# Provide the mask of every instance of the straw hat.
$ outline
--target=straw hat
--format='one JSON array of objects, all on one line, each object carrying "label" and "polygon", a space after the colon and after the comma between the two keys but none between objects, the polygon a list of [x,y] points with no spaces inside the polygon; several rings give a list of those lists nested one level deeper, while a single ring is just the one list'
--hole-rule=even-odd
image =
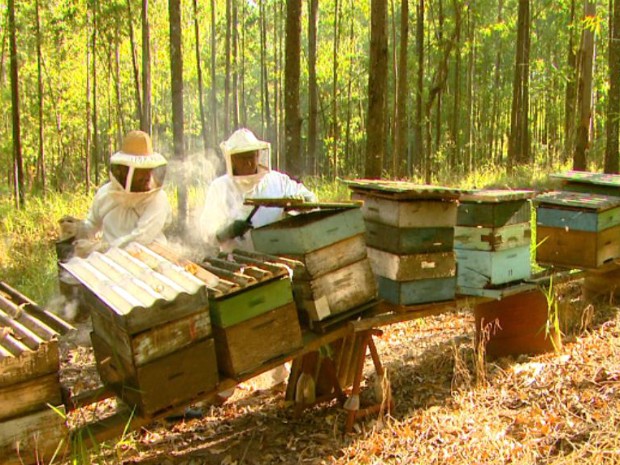
[{"label": "straw hat", "polygon": [[153,168],[167,164],[166,159],[160,154],[153,151],[152,142],[150,137],[146,132],[135,130],[129,132],[123,140],[121,150],[112,155],[110,160],[111,164],[118,164],[138,168]]}]

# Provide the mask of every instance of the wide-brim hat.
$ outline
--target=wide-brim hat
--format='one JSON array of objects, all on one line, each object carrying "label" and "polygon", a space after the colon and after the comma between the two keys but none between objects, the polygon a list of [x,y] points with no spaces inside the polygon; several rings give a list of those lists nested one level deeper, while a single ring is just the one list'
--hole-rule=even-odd
[{"label": "wide-brim hat", "polygon": [[259,140],[252,131],[246,128],[242,128],[237,130],[225,141],[220,144],[220,147],[223,153],[231,155],[245,152],[265,150],[270,148],[270,143],[265,141]]},{"label": "wide-brim hat", "polygon": [[124,165],[136,168],[144,168],[142,169],[155,168],[167,164],[167,160],[160,154],[153,151],[152,142],[150,136],[145,132],[136,130],[128,133],[123,140],[121,150],[115,153],[111,156],[110,163]]}]

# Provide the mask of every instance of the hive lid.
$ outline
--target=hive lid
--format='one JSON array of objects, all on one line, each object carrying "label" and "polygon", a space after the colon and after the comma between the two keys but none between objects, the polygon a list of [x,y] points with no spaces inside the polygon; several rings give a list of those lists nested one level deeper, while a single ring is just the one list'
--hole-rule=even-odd
[{"label": "hive lid", "polygon": [[574,208],[601,211],[607,210],[615,207],[620,206],[620,197],[607,196],[599,194],[586,193],[566,191],[554,191],[537,196],[533,201],[538,206],[546,204]]},{"label": "hive lid", "polygon": [[403,181],[357,179],[355,180],[342,180],[354,192],[397,200],[422,200],[426,199],[437,200],[457,200],[460,196],[462,190],[442,186],[419,184]]}]

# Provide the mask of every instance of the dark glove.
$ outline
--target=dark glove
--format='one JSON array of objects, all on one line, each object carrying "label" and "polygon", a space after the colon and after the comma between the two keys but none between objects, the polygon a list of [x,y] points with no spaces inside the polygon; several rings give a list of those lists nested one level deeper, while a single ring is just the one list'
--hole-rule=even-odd
[{"label": "dark glove", "polygon": [[252,228],[252,224],[244,220],[235,220],[234,222],[220,230],[216,235],[219,241],[223,241],[243,236],[248,230]]}]

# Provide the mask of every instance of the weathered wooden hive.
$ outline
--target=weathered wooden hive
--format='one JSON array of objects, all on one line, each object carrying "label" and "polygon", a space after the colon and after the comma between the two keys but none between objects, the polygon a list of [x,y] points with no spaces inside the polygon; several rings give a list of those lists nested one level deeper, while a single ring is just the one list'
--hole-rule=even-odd
[{"label": "weathered wooden hive", "polygon": [[364,224],[359,205],[351,204],[334,208],[322,208],[318,203],[318,209],[305,212],[259,228],[253,229],[251,233],[255,249],[264,253],[290,258],[303,263],[304,267],[295,272],[293,276],[293,287],[295,299],[302,320],[309,320],[309,324],[329,319],[355,311],[376,298],[377,290],[368,258],[364,238]]},{"label": "weathered wooden hive", "polygon": [[570,268],[595,269],[620,257],[620,197],[578,192],[559,191],[540,195],[535,199],[537,220],[537,236],[536,261],[542,264]]},{"label": "weathered wooden hive", "polygon": [[517,283],[531,276],[531,208],[529,200],[535,195],[532,191],[487,190],[462,192],[458,209],[454,245],[458,266],[458,276],[457,285],[459,294],[484,295],[484,290],[511,283]]},{"label": "weathered wooden hive", "polygon": [[58,342],[58,337],[74,328],[53,314],[42,309],[29,299],[3,282],[0,282],[0,461],[3,465],[29,463],[47,463],[68,433],[63,415],[62,396],[59,375],[60,360]]},{"label": "weathered wooden hive", "polygon": [[210,290],[210,310],[219,369],[225,375],[235,378],[259,369],[264,364],[274,359],[285,355],[302,346],[302,336],[296,308],[293,298],[289,268],[283,266],[278,258],[236,249],[233,253],[207,258],[200,265],[220,278],[220,283],[228,283],[227,288],[219,291]]},{"label": "weathered wooden hive", "polygon": [[368,247],[368,256],[378,283],[379,296],[389,302],[401,305],[409,305],[449,300],[454,298],[456,286],[456,262],[453,249],[454,229],[456,223],[458,190],[435,186],[418,185],[406,182],[357,180],[348,182],[354,200],[363,200],[362,211],[366,226],[366,240]]},{"label": "weathered wooden hive", "polygon": [[214,388],[219,380],[209,310],[207,285],[218,286],[218,279],[190,262],[172,262],[151,249],[134,242],[125,249],[113,248],[105,253],[92,253],[87,259],[75,258],[61,265],[83,285],[84,299],[90,310],[93,325],[92,340],[99,374],[104,384],[129,405],[136,407],[139,414],[149,416],[187,403],[192,399]]},{"label": "weathered wooden hive", "polygon": [[571,171],[560,173],[556,173],[549,175],[549,179],[559,180],[561,183],[561,188],[557,190],[574,192],[587,193],[609,196],[620,197],[620,175],[616,174],[597,173],[581,171]]}]

